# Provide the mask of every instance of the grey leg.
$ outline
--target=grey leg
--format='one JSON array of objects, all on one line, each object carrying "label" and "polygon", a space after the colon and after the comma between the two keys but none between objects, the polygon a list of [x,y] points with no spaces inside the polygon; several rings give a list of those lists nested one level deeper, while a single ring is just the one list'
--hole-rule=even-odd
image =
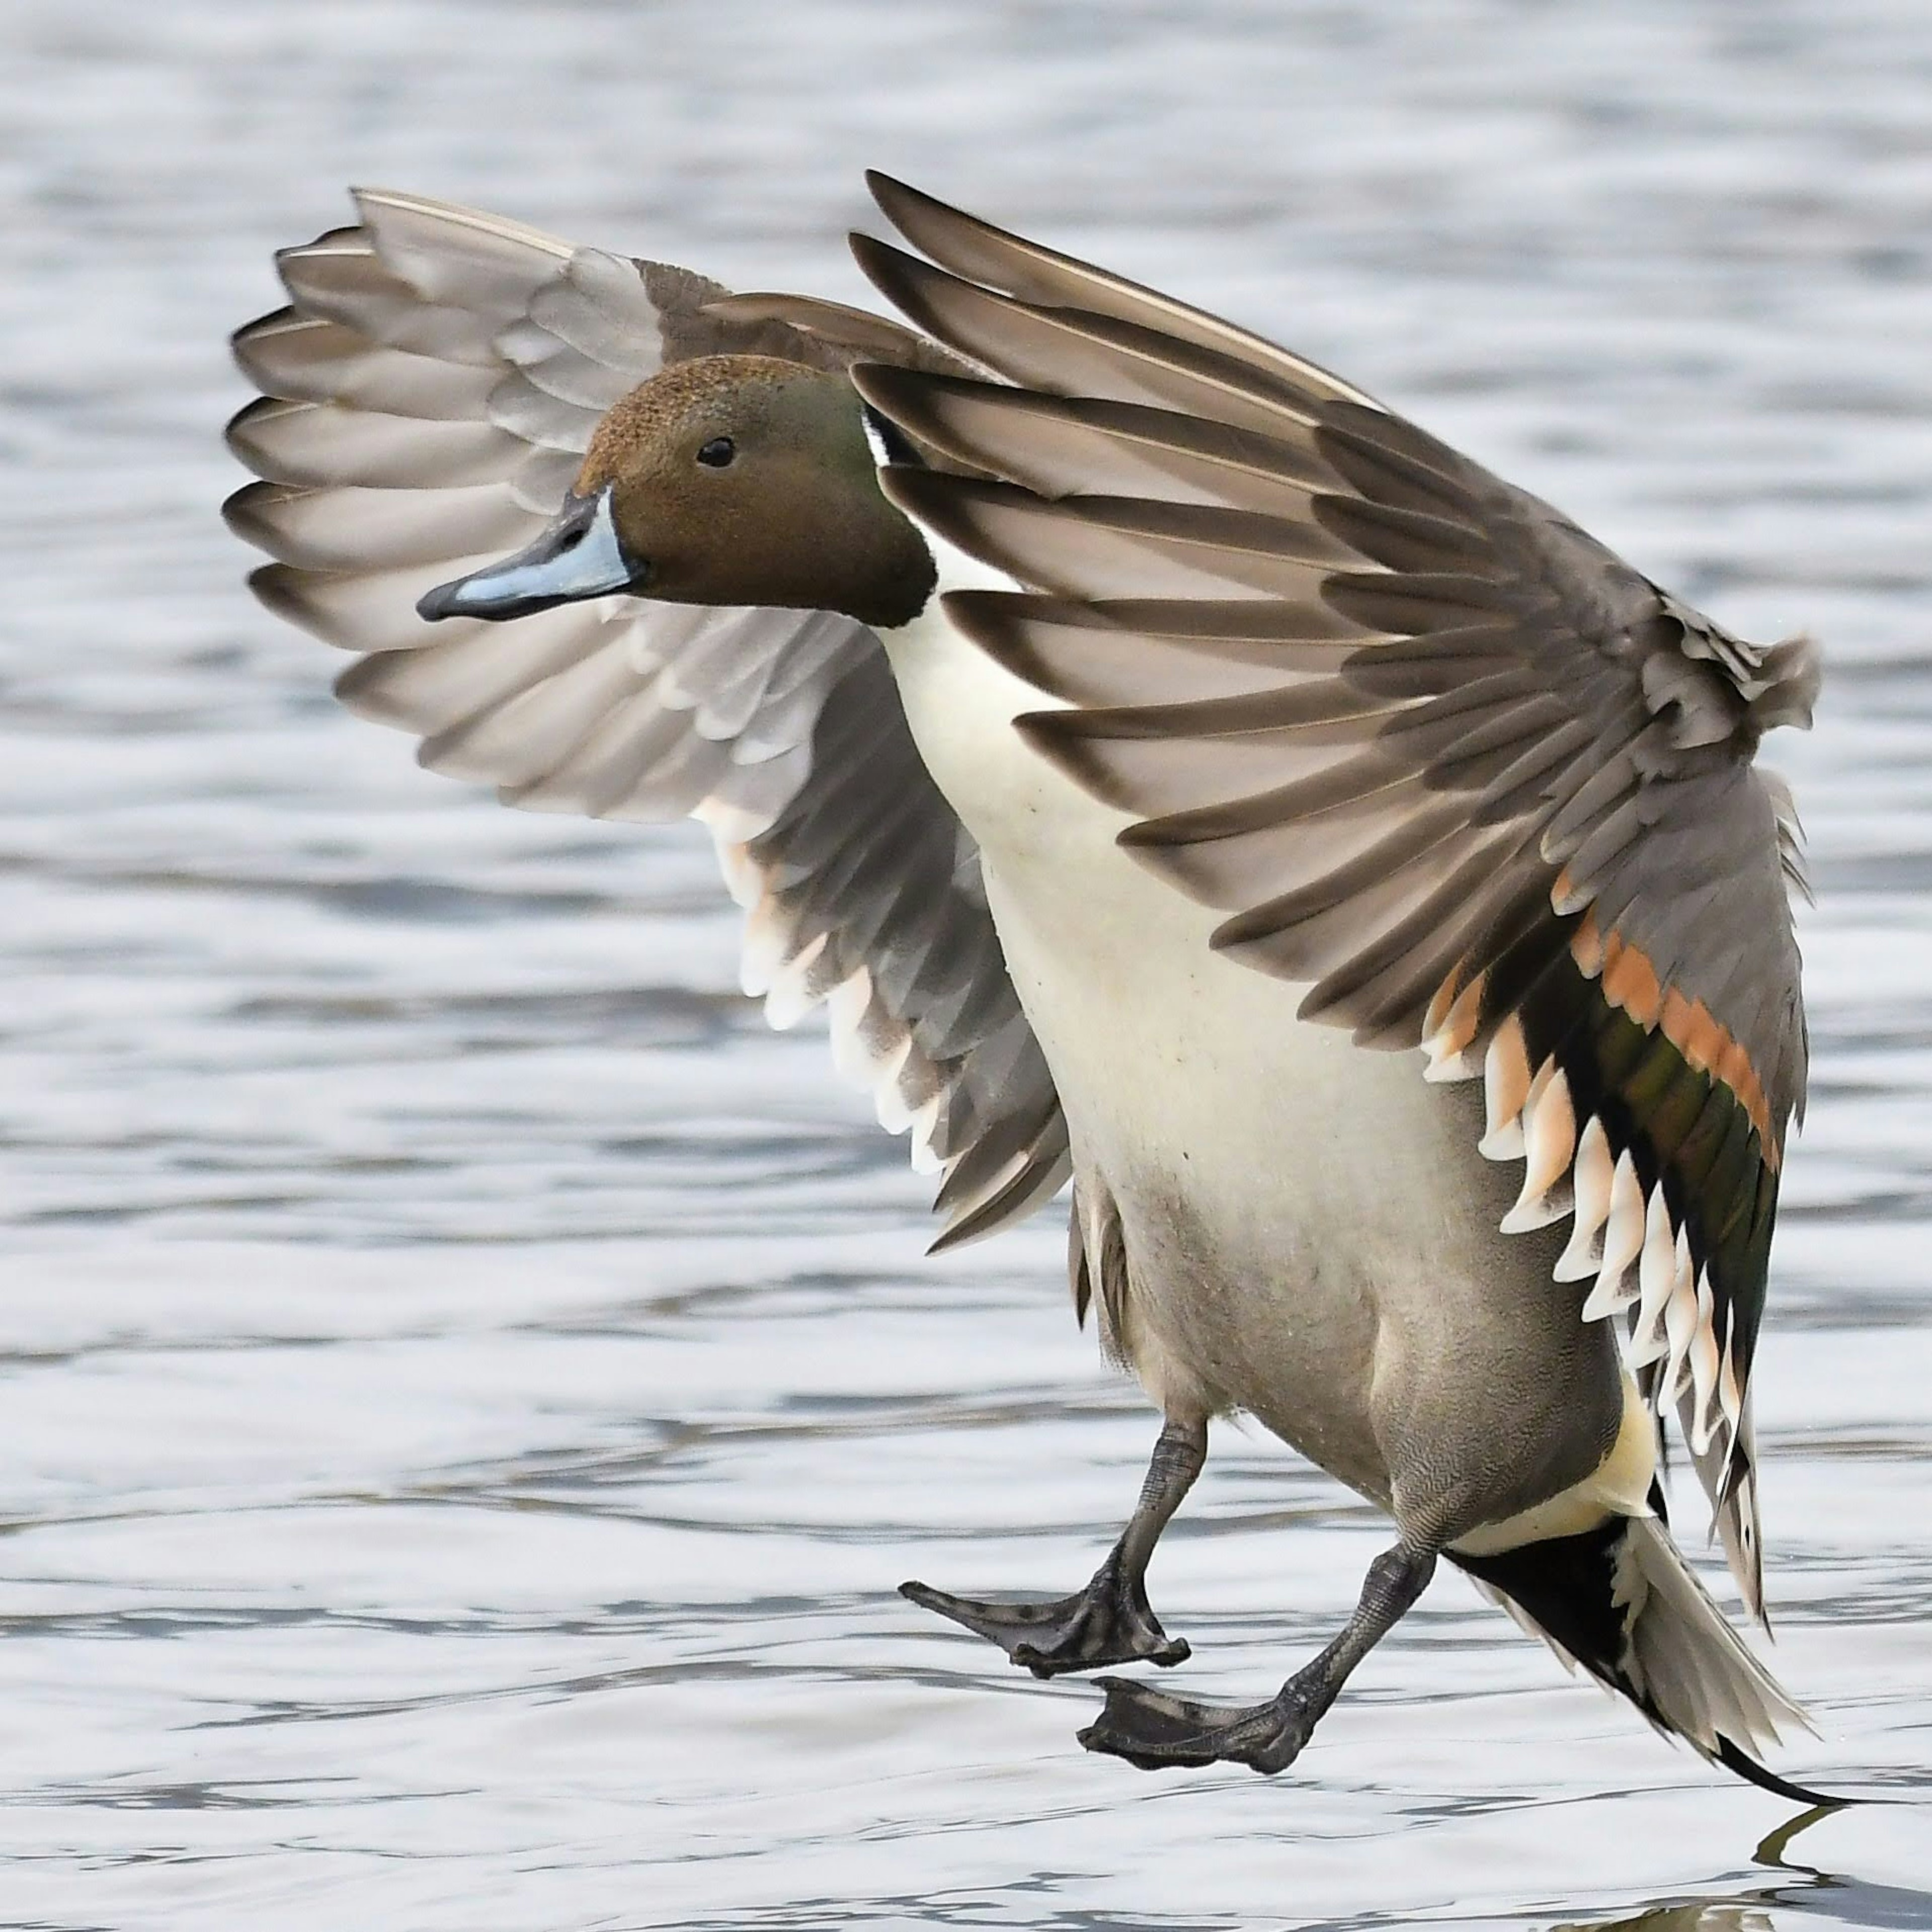
[{"label": "grey leg", "polygon": [[1413,1604],[1433,1574],[1436,1552],[1400,1546],[1378,1556],[1371,1565],[1356,1610],[1342,1634],[1265,1703],[1246,1707],[1202,1702],[1175,1697],[1132,1680],[1108,1677],[1099,1680],[1107,1699],[1100,1717],[1078,1736],[1088,1750],[1115,1755],[1144,1769],[1237,1761],[1268,1774],[1280,1771],[1293,1762],[1358,1664]]},{"label": "grey leg", "polygon": [[1158,1438],[1136,1509],[1118,1541],[1086,1587],[1073,1596],[1047,1602],[985,1600],[953,1596],[915,1581],[901,1586],[901,1594],[999,1644],[1017,1662],[1040,1678],[1109,1664],[1144,1660],[1169,1666],[1191,1654],[1185,1640],[1169,1640],[1147,1601],[1145,1571],[1157,1540],[1196,1479],[1205,1460],[1205,1421],[1178,1422],[1169,1418]]}]

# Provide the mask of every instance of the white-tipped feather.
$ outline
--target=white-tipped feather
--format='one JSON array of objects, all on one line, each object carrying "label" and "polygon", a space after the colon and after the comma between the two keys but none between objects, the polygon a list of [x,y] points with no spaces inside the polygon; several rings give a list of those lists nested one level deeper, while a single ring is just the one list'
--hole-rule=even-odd
[{"label": "white-tipped feather", "polygon": [[[878,1002],[877,984],[869,970],[862,966],[831,990],[826,1000],[835,1066],[850,1082],[870,1090],[878,1122],[889,1133],[910,1135],[911,1164],[916,1172],[934,1172],[944,1165],[932,1150],[929,1139],[944,1097],[944,1091],[922,1098],[916,1106],[910,1103],[905,1086],[907,1070],[914,1055],[914,1042]],[[821,948],[821,941],[809,949],[814,958]]]},{"label": "white-tipped feather", "polygon": [[[1756,1503],[1755,1478],[1748,1467],[1732,1484],[1727,1504],[1717,1513],[1717,1524],[1728,1563],[1751,1615],[1762,1623],[1766,1622],[1762,1589],[1761,1533]],[[1755,1452],[1748,1422],[1738,1436],[1739,1444],[1748,1457]]]},{"label": "white-tipped feather", "polygon": [[859,1030],[872,1001],[872,987],[870,975],[861,968],[832,989],[826,1002],[835,1064],[842,1075],[855,1084],[869,1084],[872,1070],[869,1056],[863,1052]]},{"label": "white-tipped feather", "polygon": [[897,1136],[909,1131],[913,1117],[900,1092],[900,1082],[914,1051],[911,1036],[894,1028],[890,1046],[881,1053],[874,1051],[862,1032],[856,1036],[857,1070],[855,1078],[870,1084],[876,1116],[884,1130]]},{"label": "white-tipped feather", "polygon": [[1660,1185],[1652,1189],[1646,1210],[1643,1243],[1639,1263],[1640,1300],[1625,1358],[1634,1367],[1661,1358],[1668,1347],[1664,1332],[1664,1319],[1677,1275],[1677,1255],[1675,1234]]},{"label": "white-tipped feather", "polygon": [[1425,1012],[1421,1029],[1425,1046],[1444,1030],[1448,1014],[1468,990],[1466,987],[1459,991],[1454,973],[1439,982]]},{"label": "white-tipped feather", "polygon": [[1722,1412],[1734,1437],[1740,1430],[1743,1418],[1743,1396],[1738,1381],[1731,1345],[1728,1336],[1719,1352],[1719,1364],[1718,1376],[1718,1396]]},{"label": "white-tipped feather", "polygon": [[1498,1162],[1523,1156],[1526,1149],[1520,1114],[1530,1088],[1531,1076],[1520,1025],[1512,1019],[1504,1023],[1491,1041],[1484,1062],[1486,1132],[1478,1146],[1484,1156]]},{"label": "white-tipped feather", "polygon": [[763,874],[746,850],[744,841],[712,822],[717,816],[707,803],[693,814],[706,824],[713,833],[716,856],[726,889],[736,905],[746,909],[755,904],[763,890]]},{"label": "white-tipped feather", "polygon": [[1646,1218],[1646,1201],[1631,1154],[1628,1148],[1618,1159],[1612,1175],[1610,1206],[1597,1283],[1582,1312],[1586,1321],[1602,1318],[1625,1308],[1636,1292],[1629,1274],[1643,1248]]},{"label": "white-tipped feather", "polygon": [[776,899],[766,893],[760,878],[757,894],[749,904],[740,941],[740,986],[748,997],[760,998],[769,992],[784,962],[790,935]]},{"label": "white-tipped feather", "polygon": [[1721,1410],[1714,1412],[1713,1403],[1719,1377],[1719,1351],[1715,1334],[1714,1300],[1707,1270],[1700,1271],[1696,1288],[1698,1320],[1689,1356],[1695,1398],[1690,1443],[1694,1453],[1700,1456],[1707,1453],[1722,1419]]},{"label": "white-tipped feather", "polygon": [[1566,1076],[1552,1058],[1539,1070],[1522,1108],[1526,1148],[1526,1175],[1519,1199],[1500,1222],[1502,1232],[1526,1232],[1552,1222],[1571,1209],[1574,1200],[1568,1177],[1576,1146],[1576,1125]]},{"label": "white-tipped feather", "polygon": [[1453,1045],[1473,1036],[1484,984],[1480,976],[1444,1005],[1443,998],[1450,982],[1445,980],[1425,1019],[1424,1048],[1428,1057],[1424,1078],[1438,1084],[1472,1078],[1480,1069],[1470,1063],[1468,1049]]},{"label": "white-tipped feather", "polygon": [[1675,1275],[1665,1313],[1665,1334],[1667,1352],[1666,1372],[1659,1378],[1656,1407],[1660,1416],[1666,1414],[1682,1395],[1690,1376],[1689,1360],[1698,1324],[1696,1270],[1690,1254],[1688,1230],[1680,1229],[1676,1235]]},{"label": "white-tipped feather", "polygon": [[922,1175],[939,1172],[944,1163],[932,1144],[946,1097],[944,1089],[934,1093],[909,1116],[908,1124],[910,1162],[914,1172]]},{"label": "white-tipped feather", "polygon": [[1560,1282],[1581,1280],[1596,1274],[1601,1266],[1604,1249],[1602,1234],[1610,1211],[1615,1162],[1600,1119],[1592,1114],[1586,1122],[1578,1139],[1572,1171],[1574,1219],[1570,1240],[1553,1268],[1553,1278]]},{"label": "white-tipped feather", "polygon": [[817,934],[789,958],[783,959],[770,971],[764,987],[766,1022],[776,1030],[786,1030],[799,1023],[818,1003],[812,985],[812,970],[828,944],[826,934]]}]

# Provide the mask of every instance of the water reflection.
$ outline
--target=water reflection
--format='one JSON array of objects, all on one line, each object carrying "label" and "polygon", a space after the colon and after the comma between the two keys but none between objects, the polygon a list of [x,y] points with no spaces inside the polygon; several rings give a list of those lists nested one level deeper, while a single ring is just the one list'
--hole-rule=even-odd
[{"label": "water reflection", "polygon": [[[1932,1892],[1870,1882],[1811,1866],[1792,1854],[1792,1847],[1809,1831],[1834,1814],[1835,1808],[1820,1807],[1798,1814],[1766,1836],[1754,1854],[1756,1864],[1793,1875],[1789,1881],[1752,1886],[1730,1897],[1694,1900],[1654,1906],[1625,1916],[1592,1924],[1587,1932],[1776,1932],[1775,1909],[1839,1924],[1919,1932],[1932,1925]],[[1580,1925],[1550,1928],[1552,1932],[1586,1932]],[[1924,1828],[1923,1819],[1909,1828]]]}]

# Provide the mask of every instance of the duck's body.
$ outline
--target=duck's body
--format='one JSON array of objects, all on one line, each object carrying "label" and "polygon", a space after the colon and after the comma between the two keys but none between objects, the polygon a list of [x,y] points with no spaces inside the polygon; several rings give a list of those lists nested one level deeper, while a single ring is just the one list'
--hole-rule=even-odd
[{"label": "duck's body", "polygon": [[[962,635],[935,605],[914,623],[881,634],[912,733],[926,765],[980,846],[986,895],[1010,972],[1067,1114],[1084,1248],[1097,1256],[1115,1217],[1129,1264],[1125,1296],[1097,1298],[1102,1338],[1171,1418],[1242,1410],[1382,1508],[1395,1503],[1390,1446],[1419,1407],[1435,1411],[1438,1482],[1402,1499],[1406,1512],[1451,1540],[1592,1475],[1622,1421],[1624,1375],[1606,1331],[1577,1320],[1582,1294],[1553,1292],[1549,1274],[1562,1238],[1499,1234],[1516,1188],[1507,1172],[1480,1156],[1481,1096],[1468,1085],[1430,1085],[1405,1058],[1364,1052],[1336,1029],[1295,1018],[1295,992],[1233,962],[1209,944],[1217,919],[1138,866],[1118,841],[1132,816],[1099,802],[1028,746],[1012,720],[1054,705]],[[1487,1394],[1499,1388],[1546,1396],[1550,1413],[1498,1418]],[[956,566],[942,588],[985,578]]]},{"label": "duck's body", "polygon": [[268,400],[238,417],[231,440],[266,479],[234,500],[232,520],[280,560],[256,579],[267,602],[364,656],[340,687],[356,707],[424,734],[425,763],[497,782],[514,802],[706,822],[749,919],[746,978],[781,1020],[829,998],[836,1038],[932,1166],[954,1239],[1004,1226],[1074,1180],[1070,1267],[1076,1304],[1160,1407],[1166,1424],[1133,1520],[1086,1589],[1044,1606],[906,1590],[1042,1673],[1186,1655],[1146,1604],[1147,1558],[1202,1465],[1210,1417],[1244,1410],[1392,1516],[1399,1532],[1342,1636],[1263,1705],[1228,1710],[1114,1680],[1088,1744],[1142,1764],[1291,1762],[1349,1672],[1449,1557],[1666,1732],[1781,1790],[1747,1754],[1798,1715],[1690,1576],[1657,1515],[1658,1417],[1674,1406],[1751,1607],[1760,1580],[1748,1380],[1787,1121],[1803,1090],[1803,1023],[1784,884],[1795,835],[1750,758],[1763,728],[1806,718],[1816,674],[1808,646],[1747,646],[1664,596],[1552,513],[1288,352],[898,188],[874,183],[892,218],[944,268],[862,242],[861,263],[928,334],[796,297],[747,296],[409,196],[364,196],[364,223],[284,257],[294,305],[237,338]]}]

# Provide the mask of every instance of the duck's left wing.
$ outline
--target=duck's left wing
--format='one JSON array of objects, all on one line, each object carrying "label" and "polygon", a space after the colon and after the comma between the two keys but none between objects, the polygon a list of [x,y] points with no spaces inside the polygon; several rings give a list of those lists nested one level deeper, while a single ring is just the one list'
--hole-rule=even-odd
[{"label": "duck's left wing", "polygon": [[1796,831],[1784,790],[1751,763],[1764,728],[1808,720],[1818,673],[1809,644],[1748,646],[1659,590],[1573,525],[1322,370],[1224,322],[874,177],[884,212],[939,266],[858,237],[860,263],[905,314],[1005,383],[861,367],[861,391],[903,428],[999,480],[891,470],[891,492],[914,514],[1031,590],[956,595],[952,620],[1016,674],[1069,704],[1021,721],[1035,745],[1095,794],[1137,816],[1123,839],[1148,867],[1228,916],[1213,943],[1259,970],[1306,985],[1301,1015],[1349,1026],[1365,1046],[1426,1047],[1430,1078],[1486,1077],[1490,1155],[1527,1159],[1512,1230],[1576,1216],[1560,1278],[1595,1277],[1586,1316],[1630,1310],[1635,1355],[1662,1408],[1675,1402],[1748,1600],[1760,1602],[1748,1394],[1786,1130],[1804,1092],[1806,1040],[1786,886],[1797,869]]},{"label": "duck's left wing", "polygon": [[796,610],[698,608],[613,596],[496,624],[462,617],[432,627],[415,610],[420,594],[529,540],[558,509],[602,412],[663,367],[702,354],[754,352],[841,370],[860,354],[956,369],[957,360],[894,322],[797,296],[737,296],[692,271],[581,248],[488,213],[382,190],[357,194],[358,220],[278,257],[290,303],[237,333],[237,362],[263,394],[230,425],[230,447],[259,477],[226,506],[231,526],[274,559],[250,580],[266,604],[356,657],[336,686],[352,709],[418,735],[426,766],[494,784],[511,804],[647,820],[695,816],[712,831],[730,889],[747,910],[745,981],[780,1024],[826,1001],[841,1066],[873,1092],[882,1122],[912,1134],[915,1164],[941,1174],[942,1244],[994,1230],[1046,1200],[1068,1173],[1067,1133],[1052,1078],[1012,988],[980,883],[978,853],[916,756],[878,638],[848,617]]}]

